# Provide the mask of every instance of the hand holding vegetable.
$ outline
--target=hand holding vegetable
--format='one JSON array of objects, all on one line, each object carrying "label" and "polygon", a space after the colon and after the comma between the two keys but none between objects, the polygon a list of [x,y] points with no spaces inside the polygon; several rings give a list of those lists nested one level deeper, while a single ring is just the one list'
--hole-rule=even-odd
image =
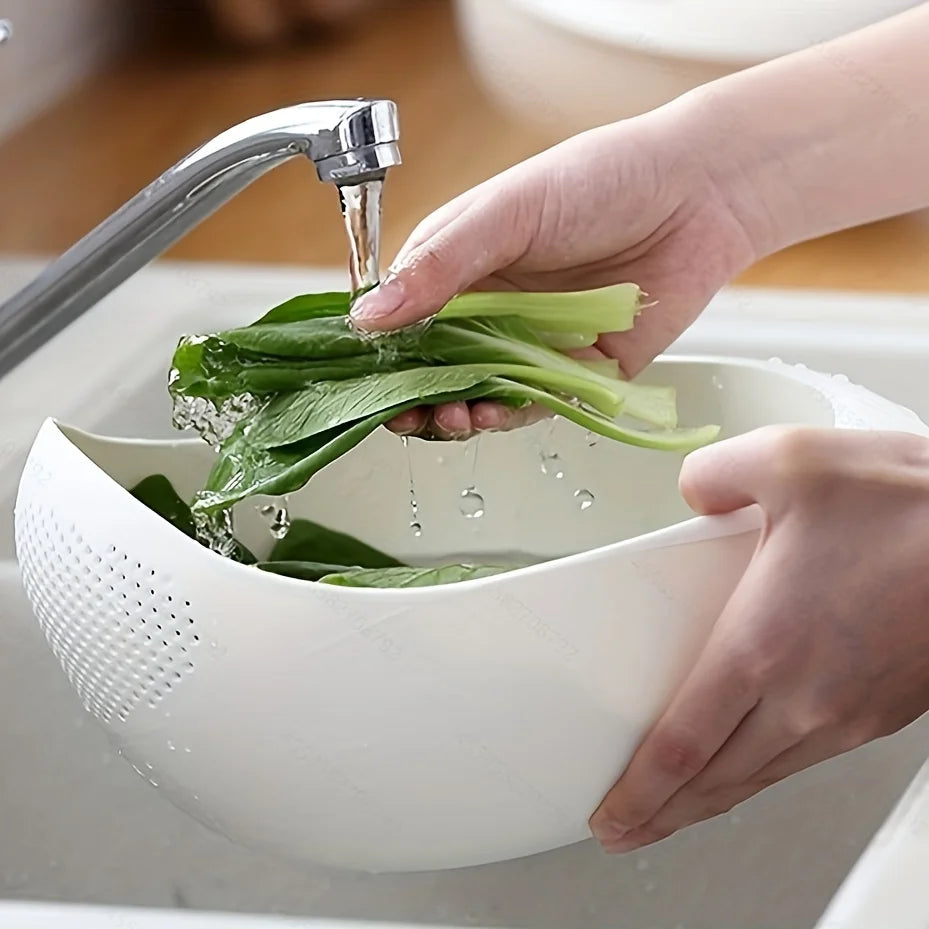
[{"label": "hand holding vegetable", "polygon": [[[456,199],[425,220],[413,234],[381,287],[362,298],[353,309],[356,325],[373,330],[394,329],[427,317],[462,290],[574,291],[633,280],[661,304],[641,316],[631,334],[602,336],[596,348],[619,361],[626,376],[634,376],[697,317],[711,297],[727,280],[759,257],[742,216],[734,210],[704,157],[675,123],[677,110],[672,108],[580,135],[508,171]],[[442,437],[466,438],[473,430],[506,428],[525,423],[528,411],[513,411],[488,403],[444,405],[429,418],[421,408],[395,421],[394,429],[407,434],[434,433]]]},{"label": "hand holding vegetable", "polygon": [[[574,290],[634,280],[658,303],[630,333],[603,336],[598,346],[632,378],[691,324],[721,286],[758,259],[794,243],[840,229],[929,206],[926,166],[929,162],[929,56],[929,3],[916,9],[849,36],[710,83],[651,113],[581,134],[499,175],[440,208],[414,231],[380,289],[368,294],[356,307],[357,324],[373,330],[393,329],[429,316],[456,293],[469,289]],[[430,415],[440,435],[465,436],[475,429],[518,426],[525,411],[515,415],[485,404],[442,407]],[[411,433],[431,428],[422,409],[395,422],[396,430]]]}]

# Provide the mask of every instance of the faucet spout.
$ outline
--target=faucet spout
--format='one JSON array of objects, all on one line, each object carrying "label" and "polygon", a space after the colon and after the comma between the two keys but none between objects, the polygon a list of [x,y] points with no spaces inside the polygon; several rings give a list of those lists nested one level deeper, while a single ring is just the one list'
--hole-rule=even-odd
[{"label": "faucet spout", "polygon": [[304,155],[314,162],[319,180],[341,186],[382,178],[388,168],[401,163],[396,105],[390,100],[361,100],[302,103],[254,117],[218,135],[178,162],[48,266],[33,282],[0,306],[0,377],[12,368],[260,176],[293,157]]}]

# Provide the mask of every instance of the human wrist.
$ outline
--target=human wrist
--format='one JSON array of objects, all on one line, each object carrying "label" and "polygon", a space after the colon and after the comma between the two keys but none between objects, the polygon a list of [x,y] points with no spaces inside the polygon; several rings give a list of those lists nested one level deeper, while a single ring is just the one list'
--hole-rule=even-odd
[{"label": "human wrist", "polygon": [[664,108],[677,124],[677,131],[690,138],[711,177],[760,258],[798,242],[929,206],[929,190],[925,183],[925,167],[929,160],[929,99],[924,92],[929,78],[929,57],[924,53],[929,36],[929,3],[859,31],[735,73],[695,89]]},{"label": "human wrist", "polygon": [[688,148],[708,182],[709,187],[724,205],[742,231],[754,262],[774,253],[802,236],[802,205],[797,200],[792,176],[797,167],[787,156],[788,141],[775,139],[764,127],[764,115],[758,112],[758,102],[750,99],[736,82],[724,78],[694,89],[662,108],[668,132],[677,138],[677,144]]}]

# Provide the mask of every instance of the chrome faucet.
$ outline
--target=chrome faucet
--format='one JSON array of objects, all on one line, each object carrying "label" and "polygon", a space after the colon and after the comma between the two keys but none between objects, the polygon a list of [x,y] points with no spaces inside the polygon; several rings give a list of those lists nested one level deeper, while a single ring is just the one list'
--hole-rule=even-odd
[{"label": "chrome faucet", "polygon": [[161,253],[262,174],[296,156],[305,155],[314,162],[319,179],[341,187],[383,177],[389,167],[400,164],[396,105],[390,100],[363,100],[303,103],[252,118],[218,135],[173,166],[48,266],[33,282],[0,306],[0,377],[6,373],[104,296]]}]

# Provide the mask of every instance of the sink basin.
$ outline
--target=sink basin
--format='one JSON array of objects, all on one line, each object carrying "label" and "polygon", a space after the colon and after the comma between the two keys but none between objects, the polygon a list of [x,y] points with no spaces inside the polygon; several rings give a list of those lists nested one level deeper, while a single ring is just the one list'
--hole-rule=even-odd
[{"label": "sink basin", "polygon": [[[175,809],[119,758],[104,733],[84,711],[55,663],[22,593],[12,554],[12,500],[26,454],[42,420],[49,414],[101,434],[170,437],[163,368],[178,332],[253,319],[265,307],[300,291],[342,286],[344,276],[330,272],[190,266],[165,263],[141,272],[0,383],[4,434],[0,440],[0,705],[0,823],[0,896],[16,899],[383,920],[406,923],[583,929],[622,924],[634,929],[745,929],[768,925],[813,929],[833,895],[925,759],[929,727],[923,719],[896,736],[811,769],[763,793],[725,817],[700,825],[640,854],[609,859],[591,842],[507,863],[440,873],[366,875],[292,863],[234,845]],[[919,388],[929,350],[929,298],[740,291],[722,293],[701,321],[674,347],[675,354],[720,354],[803,362],[818,370],[840,372],[929,419],[929,398]],[[0,288],[14,289],[35,267],[0,262]],[[835,926],[861,929],[849,919]]]}]

